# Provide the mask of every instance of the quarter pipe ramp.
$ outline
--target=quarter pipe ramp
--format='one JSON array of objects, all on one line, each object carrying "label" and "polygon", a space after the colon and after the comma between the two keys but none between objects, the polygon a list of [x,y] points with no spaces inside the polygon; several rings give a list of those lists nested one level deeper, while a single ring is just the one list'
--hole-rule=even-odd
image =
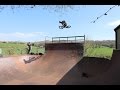
[{"label": "quarter pipe ramp", "polygon": [[[4,58],[0,58],[0,84],[8,85],[6,84],[13,85],[26,85],[30,84],[41,85],[53,85],[57,84],[57,83],[71,68],[79,62],[82,57],[83,47],[81,44],[72,44],[67,43],[65,44],[61,43],[63,44],[47,44],[46,47],[46,52],[43,56],[35,55],[29,55],[9,57]],[[26,64],[25,63],[23,59],[28,59],[31,57],[40,57],[34,61],[31,62]]]}]

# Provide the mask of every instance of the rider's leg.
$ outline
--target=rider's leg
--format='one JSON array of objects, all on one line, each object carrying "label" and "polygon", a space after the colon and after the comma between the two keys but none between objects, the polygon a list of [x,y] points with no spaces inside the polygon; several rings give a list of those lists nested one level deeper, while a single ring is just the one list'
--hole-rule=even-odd
[{"label": "rider's leg", "polygon": [[66,28],[70,28],[72,26],[66,26]]}]

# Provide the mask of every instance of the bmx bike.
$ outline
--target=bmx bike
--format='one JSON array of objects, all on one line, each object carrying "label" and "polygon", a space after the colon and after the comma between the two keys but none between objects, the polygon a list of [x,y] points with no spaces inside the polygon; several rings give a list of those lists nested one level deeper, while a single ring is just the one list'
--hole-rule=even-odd
[{"label": "bmx bike", "polygon": [[72,27],[69,25],[65,27],[63,26],[59,26],[59,29],[68,28]]}]

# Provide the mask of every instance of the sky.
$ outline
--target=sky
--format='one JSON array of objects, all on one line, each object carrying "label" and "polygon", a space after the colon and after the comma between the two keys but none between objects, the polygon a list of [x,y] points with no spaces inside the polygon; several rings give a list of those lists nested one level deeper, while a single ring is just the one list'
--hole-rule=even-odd
[{"label": "sky", "polygon": [[[44,9],[41,7],[37,6],[34,8],[30,8],[27,6],[25,6],[29,8],[22,7],[21,8],[17,8],[13,10],[8,6],[2,10],[1,9],[0,16],[0,41],[24,41],[29,42],[40,41],[44,41],[46,37],[47,41],[53,37],[58,37],[77,36],[81,36],[85,35],[87,40],[115,40],[115,34],[114,30],[120,23],[120,11],[119,13],[120,6],[117,6],[109,11],[107,15],[105,15],[97,20],[94,24],[90,22],[96,20],[96,18],[103,14],[110,8],[115,5],[73,5],[74,8],[72,9],[67,9],[62,11],[56,12],[52,9]],[[71,28],[58,29],[61,24],[58,22],[63,20],[64,20],[68,23],[67,24],[71,26]]]}]

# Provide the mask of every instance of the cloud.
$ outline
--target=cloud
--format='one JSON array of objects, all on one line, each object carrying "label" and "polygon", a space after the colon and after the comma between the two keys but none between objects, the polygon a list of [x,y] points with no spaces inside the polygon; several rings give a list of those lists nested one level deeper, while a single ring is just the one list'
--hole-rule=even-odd
[{"label": "cloud", "polygon": [[7,41],[11,40],[9,41],[16,40],[24,40],[27,39],[25,40],[30,39],[41,37],[46,37],[44,36],[48,35],[43,32],[34,32],[26,33],[18,32],[14,32],[12,33],[0,33],[0,40],[9,40]]},{"label": "cloud", "polygon": [[17,32],[15,33],[9,35],[11,35],[18,38],[28,38],[36,36],[36,34],[30,33],[23,33]]},{"label": "cloud", "polygon": [[109,26],[118,26],[120,24],[120,20],[118,20],[108,23]]}]

